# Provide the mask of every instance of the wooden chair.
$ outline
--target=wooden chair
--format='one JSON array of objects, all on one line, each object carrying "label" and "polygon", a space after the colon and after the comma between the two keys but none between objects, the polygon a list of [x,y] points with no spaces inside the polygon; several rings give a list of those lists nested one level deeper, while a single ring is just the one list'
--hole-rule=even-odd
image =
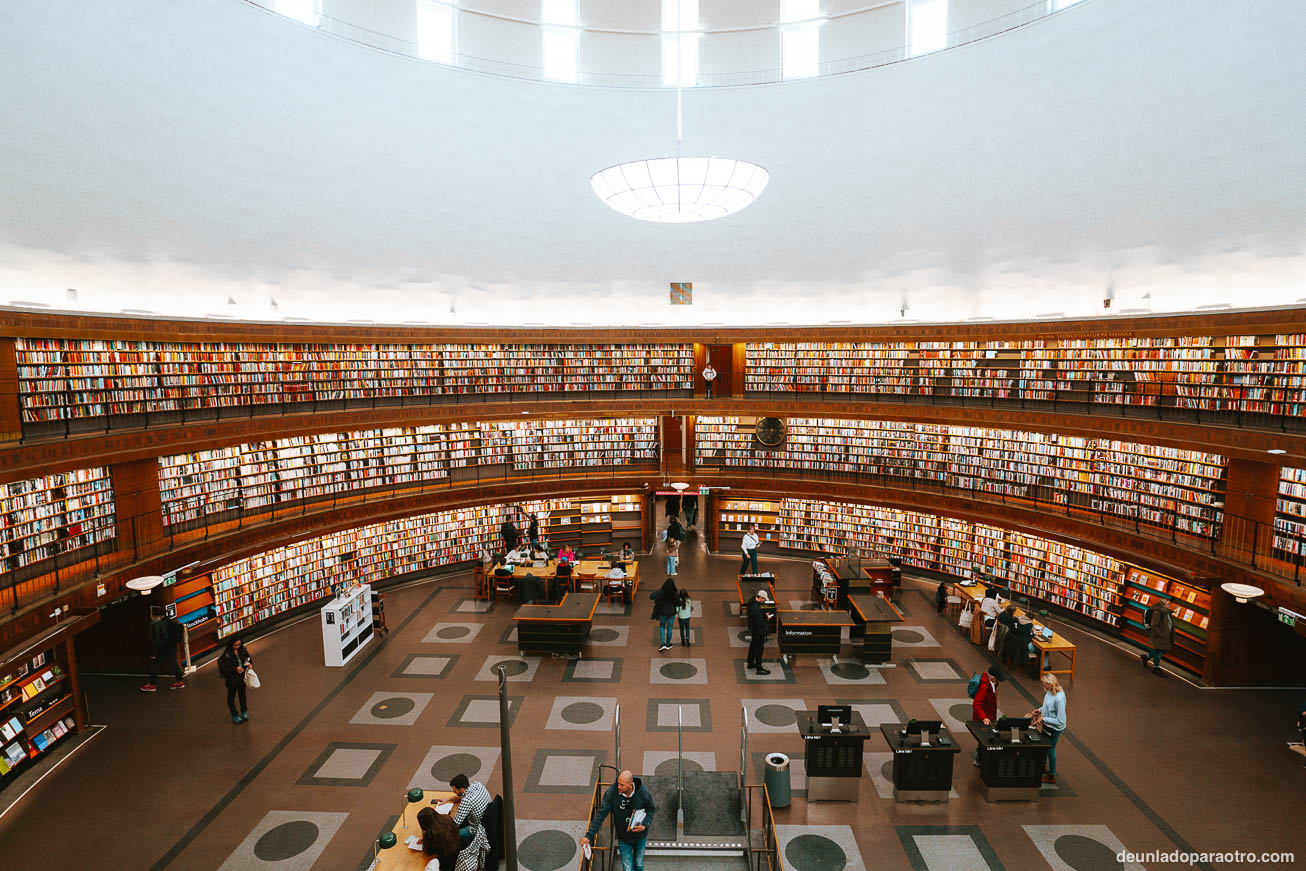
[{"label": "wooden chair", "polygon": [[512,574],[500,574],[496,572],[493,576],[492,581],[492,591],[495,602],[501,593],[511,600],[515,591],[515,582]]}]

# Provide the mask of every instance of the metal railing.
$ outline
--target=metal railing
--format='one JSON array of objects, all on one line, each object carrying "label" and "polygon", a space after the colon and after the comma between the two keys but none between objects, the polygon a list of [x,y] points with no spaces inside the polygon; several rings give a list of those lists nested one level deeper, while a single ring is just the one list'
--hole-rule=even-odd
[{"label": "metal railing", "polygon": [[784,866],[780,854],[778,840],[775,829],[774,811],[770,802],[768,789],[764,784],[750,784],[745,787],[744,803],[749,810],[747,815],[751,821],[752,815],[751,808],[755,797],[760,801],[761,825],[755,834],[750,824],[746,830],[748,863],[751,871],[783,871]]},{"label": "metal railing", "polygon": [[[615,815],[610,815],[609,822],[610,837],[608,845],[599,845],[597,836],[591,844],[591,856],[587,858],[581,849],[578,871],[607,871],[611,867],[615,846],[616,835],[615,826]],[[605,791],[616,782],[620,769],[601,763],[598,767],[598,775],[592,792],[590,805],[585,821],[587,827],[599,808]],[[613,779],[609,782],[604,782],[602,775],[605,769],[613,770]]]}]

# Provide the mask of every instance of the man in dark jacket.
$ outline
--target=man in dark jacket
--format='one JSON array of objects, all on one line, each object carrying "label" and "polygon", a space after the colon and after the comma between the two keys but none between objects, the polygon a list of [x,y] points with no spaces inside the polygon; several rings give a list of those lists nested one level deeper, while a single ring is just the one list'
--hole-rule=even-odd
[{"label": "man in dark jacket", "polygon": [[505,552],[511,551],[515,549],[519,538],[519,530],[511,518],[504,520],[500,529]]},{"label": "man in dark jacket", "polygon": [[185,687],[182,670],[177,659],[177,645],[182,641],[183,633],[181,625],[174,619],[168,617],[162,608],[155,606],[151,611],[150,635],[152,655],[151,675],[148,682],[139,688],[145,692],[155,692],[161,663],[173,673],[175,679],[169,689],[180,689]]},{"label": "man in dark jacket", "polygon": [[[620,855],[623,871],[643,871],[643,861],[648,832],[656,809],[651,795],[639,778],[635,777],[630,770],[621,771],[615,784],[607,789],[585,835],[579,842],[582,848],[590,844],[604,820],[611,813],[614,817],[617,835],[616,846]],[[642,817],[636,822],[636,813],[643,811]]]},{"label": "man in dark jacket", "polygon": [[763,651],[767,633],[767,618],[762,604],[769,600],[764,589],[758,589],[753,600],[748,603],[747,617],[750,640],[748,657],[746,667],[754,668],[759,675],[769,675],[769,670],[763,667]]}]

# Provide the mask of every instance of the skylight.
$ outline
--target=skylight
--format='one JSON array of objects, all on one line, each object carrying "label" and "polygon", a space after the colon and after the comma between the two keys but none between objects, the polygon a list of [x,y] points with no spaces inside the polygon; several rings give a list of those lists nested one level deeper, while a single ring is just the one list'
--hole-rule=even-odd
[{"label": "skylight", "polygon": [[911,0],[909,8],[908,35],[908,50],[911,57],[941,50],[947,47],[947,0]]},{"label": "skylight", "polygon": [[446,3],[435,0],[417,0],[417,37],[418,55],[424,59],[446,64],[452,64],[454,57],[454,8]]}]

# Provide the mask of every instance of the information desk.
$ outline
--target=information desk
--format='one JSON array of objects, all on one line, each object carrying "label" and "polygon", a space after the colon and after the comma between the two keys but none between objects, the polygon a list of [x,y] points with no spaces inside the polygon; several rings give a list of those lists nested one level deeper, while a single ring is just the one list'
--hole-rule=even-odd
[{"label": "information desk", "polygon": [[[1038,653],[1038,676],[1040,680],[1044,673],[1067,675],[1073,679],[1076,659],[1076,645],[1055,631],[1051,638],[1044,638],[1041,634],[1044,624],[1032,615],[1027,614],[1023,609],[1017,608],[1015,612],[1017,617],[1028,616],[1034,623],[1034,635],[1033,642]],[[962,597],[963,607],[976,606],[983,598],[987,588],[983,583],[977,582],[969,587],[954,583],[952,587],[953,593]]]},{"label": "information desk", "polygon": [[784,663],[791,664],[798,655],[833,656],[836,661],[842,646],[842,630],[857,625],[847,613],[835,611],[815,610],[776,610],[778,646]]},{"label": "information desk", "polygon": [[1010,731],[999,732],[977,721],[968,721],[967,728],[979,745],[980,767],[984,798],[989,801],[1016,800],[1037,801],[1045,763],[1051,746],[1039,730],[1020,730],[1018,742],[1013,742]]},{"label": "information desk", "polygon": [[894,567],[886,559],[857,559],[849,560],[828,558],[823,561],[834,577],[838,586],[837,608],[846,609],[848,596],[855,594],[881,594],[885,597],[891,599],[894,593]]},{"label": "information desk", "polygon": [[854,639],[861,637],[863,641],[862,660],[864,664],[880,664],[890,662],[892,651],[892,624],[904,621],[902,615],[889,600],[878,595],[860,594],[850,594],[848,598],[848,612],[854,624],[851,634]]},{"label": "information desk", "polygon": [[938,734],[928,735],[925,742],[920,735],[905,735],[905,724],[881,724],[880,731],[893,753],[892,774],[895,800],[899,802],[920,801],[947,802],[952,786],[954,760],[960,749],[956,739],[944,726]]},{"label": "information desk", "polygon": [[589,636],[593,618],[600,596],[598,592],[573,592],[565,595],[559,605],[526,605],[519,608],[515,617],[519,650],[522,655],[549,654],[572,657],[579,657]]},{"label": "information desk", "polygon": [[851,722],[841,725],[841,733],[835,734],[818,722],[816,711],[802,711],[797,713],[797,724],[804,743],[804,755],[808,801],[858,801],[863,767],[864,746],[870,734],[863,717],[854,710]]},{"label": "information desk", "polygon": [[395,846],[380,851],[376,862],[372,867],[380,871],[423,871],[432,857],[411,849],[404,844],[410,836],[421,837],[421,830],[416,818],[421,809],[452,800],[455,795],[450,791],[440,791],[426,790],[421,801],[409,803],[405,798],[403,814],[394,826],[393,831],[397,838]]},{"label": "information desk", "polygon": [[747,604],[754,599],[758,590],[765,590],[769,601],[762,606],[767,618],[769,631],[775,632],[775,625],[777,602],[774,584],[774,576],[770,574],[761,574],[757,575],[737,575],[737,586],[741,619],[747,620]]}]

